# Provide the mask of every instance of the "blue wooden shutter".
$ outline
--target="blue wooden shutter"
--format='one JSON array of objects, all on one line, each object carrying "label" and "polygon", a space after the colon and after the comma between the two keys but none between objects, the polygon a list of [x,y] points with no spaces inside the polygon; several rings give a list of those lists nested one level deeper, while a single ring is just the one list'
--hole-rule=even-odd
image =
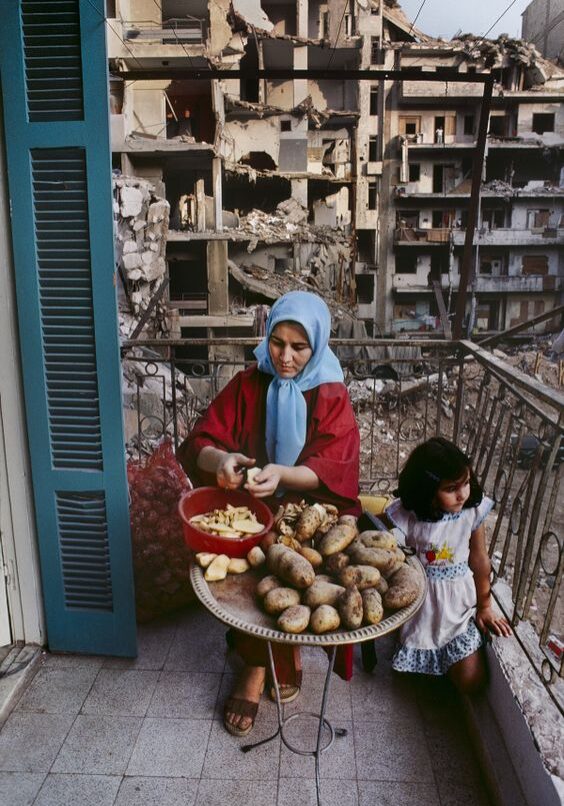
[{"label": "blue wooden shutter", "polygon": [[3,102],[22,364],[48,643],[53,650],[133,656],[136,652],[136,631],[122,415],[115,281],[104,13],[104,0],[8,0],[2,3],[3,18],[0,30],[0,79]]}]

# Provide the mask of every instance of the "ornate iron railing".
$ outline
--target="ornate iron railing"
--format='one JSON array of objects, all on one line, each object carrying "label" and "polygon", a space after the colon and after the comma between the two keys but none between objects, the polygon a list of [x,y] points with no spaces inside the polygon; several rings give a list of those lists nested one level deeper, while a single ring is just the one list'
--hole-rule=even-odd
[{"label": "ornate iron railing", "polygon": [[[495,579],[504,581],[493,589],[522,646],[555,701],[562,710],[564,615],[560,593],[563,567],[562,526],[564,507],[560,494],[561,462],[564,458],[564,395],[469,342],[400,340],[335,340],[332,344],[339,355],[361,433],[361,490],[391,494],[404,460],[415,445],[437,433],[453,440],[467,451],[486,493],[496,500],[496,508],[488,523],[489,547]],[[178,446],[207,405],[235,372],[253,359],[252,350],[258,339],[230,339],[124,342],[123,349],[124,396],[129,455],[133,458],[147,452],[167,433]],[[239,349],[240,361],[208,358],[220,354],[226,344]]]}]

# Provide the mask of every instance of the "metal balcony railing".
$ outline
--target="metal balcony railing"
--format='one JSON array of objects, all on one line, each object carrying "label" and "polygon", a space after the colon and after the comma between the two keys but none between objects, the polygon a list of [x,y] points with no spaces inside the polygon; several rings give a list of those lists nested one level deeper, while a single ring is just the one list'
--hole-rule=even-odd
[{"label": "metal balcony railing", "polygon": [[[493,589],[524,650],[555,702],[563,709],[562,687],[564,611],[560,595],[564,558],[562,544],[564,512],[563,497],[559,495],[564,455],[564,393],[551,389],[472,343],[431,340],[377,340],[358,341],[340,340],[332,343],[338,352],[361,433],[361,489],[381,494],[393,492],[403,461],[416,444],[434,435],[443,435],[467,450],[484,491],[496,501],[496,508],[487,525],[495,581],[504,580],[506,584]],[[123,343],[122,356],[128,454],[135,457],[150,450],[165,433],[178,445],[193,426],[197,418],[232,375],[252,359],[252,349],[258,339],[228,338]],[[239,362],[209,359],[227,345],[240,349]],[[498,588],[510,592],[510,596],[498,596]]]},{"label": "metal balcony railing", "polygon": [[129,44],[137,42],[144,43],[157,42],[161,44],[201,44],[205,38],[205,20],[189,16],[179,18],[172,18],[162,21],[148,20],[122,21],[123,40]]}]

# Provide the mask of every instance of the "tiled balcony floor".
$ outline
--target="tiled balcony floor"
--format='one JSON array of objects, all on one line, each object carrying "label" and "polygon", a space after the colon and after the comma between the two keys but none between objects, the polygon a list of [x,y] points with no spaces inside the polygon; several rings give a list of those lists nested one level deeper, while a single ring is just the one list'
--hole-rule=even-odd
[{"label": "tiled balcony floor", "polygon": [[[225,652],[224,626],[195,604],[178,615],[139,628],[139,656],[134,660],[44,653],[39,669],[0,731],[0,804],[14,806],[233,806],[316,806],[314,760],[292,753],[277,739],[244,755],[238,747],[251,739],[238,739],[227,734],[221,723],[221,706],[237,668],[237,658]],[[465,729],[463,716],[455,695],[443,680],[392,674],[389,663],[394,637],[385,637],[378,642],[378,664],[372,676],[362,671],[358,650],[354,679],[348,684],[333,675],[328,716],[334,726],[348,729],[321,758],[322,806],[487,806],[489,802]],[[285,707],[287,712],[318,710],[327,660],[321,649],[306,649],[303,656],[304,683],[300,699]],[[270,735],[276,723],[276,705],[263,698],[252,740]],[[314,734],[312,723],[295,719],[290,739],[300,745]]]}]

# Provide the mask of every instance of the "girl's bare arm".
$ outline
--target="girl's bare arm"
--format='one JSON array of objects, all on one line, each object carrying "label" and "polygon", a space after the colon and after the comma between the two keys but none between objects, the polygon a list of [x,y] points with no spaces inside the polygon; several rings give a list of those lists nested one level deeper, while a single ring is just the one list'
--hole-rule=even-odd
[{"label": "girl's bare arm", "polygon": [[469,565],[473,572],[477,599],[476,622],[480,630],[484,632],[490,631],[499,636],[507,636],[511,634],[511,629],[505,618],[494,611],[492,603],[490,577],[491,565],[486,546],[484,525],[482,523],[471,535],[470,542]]}]

